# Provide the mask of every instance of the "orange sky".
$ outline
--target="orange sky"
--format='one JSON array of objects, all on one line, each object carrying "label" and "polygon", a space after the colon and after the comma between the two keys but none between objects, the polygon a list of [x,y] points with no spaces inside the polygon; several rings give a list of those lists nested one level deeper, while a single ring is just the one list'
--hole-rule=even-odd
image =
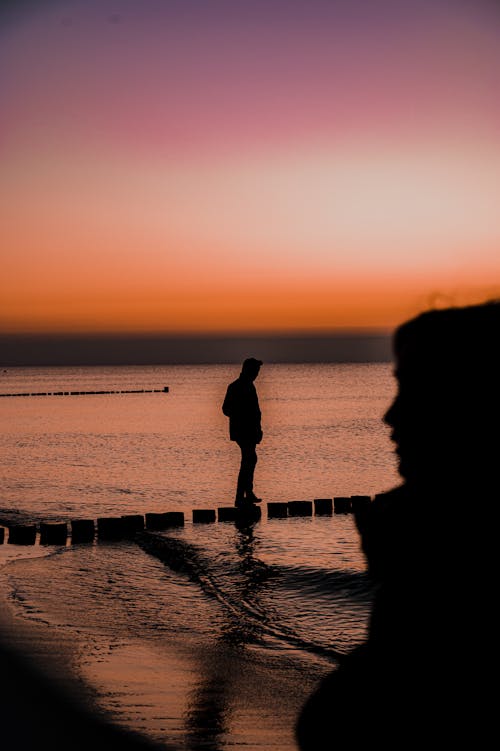
[{"label": "orange sky", "polygon": [[242,15],[221,0],[207,9],[191,0],[192,14],[185,15],[176,1],[163,8],[149,0],[124,2],[119,22],[107,23],[104,5],[115,12],[120,3],[73,1],[63,19],[57,3],[47,2],[13,20],[0,17],[0,64],[5,72],[0,88],[5,116],[0,127],[0,237],[2,253],[0,288],[0,332],[98,331],[151,332],[326,331],[340,329],[388,329],[432,304],[476,302],[500,294],[500,102],[500,17],[488,3],[409,2],[380,2],[376,12],[357,0],[282,4],[286,17],[258,1]]}]

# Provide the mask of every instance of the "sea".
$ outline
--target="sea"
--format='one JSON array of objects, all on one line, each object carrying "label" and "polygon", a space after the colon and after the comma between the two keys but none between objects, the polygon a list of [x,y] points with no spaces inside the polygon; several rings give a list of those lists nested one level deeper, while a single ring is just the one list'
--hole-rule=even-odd
[{"label": "sea", "polygon": [[352,513],[280,518],[269,517],[267,503],[378,494],[400,483],[389,429],[382,420],[397,390],[391,363],[341,364],[264,364],[255,383],[261,407],[263,432],[255,474],[255,491],[262,500],[260,519],[245,525],[219,521],[203,524],[193,521],[193,510],[233,506],[240,449],[229,439],[228,422],[221,409],[227,385],[239,375],[239,365],[6,368],[0,375],[0,394],[40,394],[0,397],[0,524],[8,525],[172,511],[184,512],[185,525],[124,540],[58,544],[15,545],[0,544],[0,590],[18,621],[50,635],[50,651],[57,662],[59,645],[71,672],[111,721],[155,741],[159,748],[219,751],[296,751],[294,724],[300,708],[323,676],[335,668],[337,660],[365,639],[373,594]]}]

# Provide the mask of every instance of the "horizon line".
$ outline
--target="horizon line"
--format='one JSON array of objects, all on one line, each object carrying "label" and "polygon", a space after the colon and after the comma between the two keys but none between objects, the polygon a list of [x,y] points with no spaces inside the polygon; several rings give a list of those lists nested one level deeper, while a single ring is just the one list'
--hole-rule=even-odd
[{"label": "horizon line", "polygon": [[392,360],[392,336],[387,332],[350,331],[324,333],[287,332],[287,334],[189,334],[74,334],[0,334],[0,363],[2,367],[32,366],[127,365],[208,364],[240,363],[249,356],[255,356],[267,363],[335,363],[388,362]]},{"label": "horizon line", "polygon": [[46,337],[50,338],[65,337],[93,337],[97,338],[106,337],[120,337],[146,338],[150,337],[185,338],[220,338],[271,337],[275,338],[304,337],[318,337],[353,336],[390,335],[398,324],[392,326],[380,326],[374,327],[364,326],[317,327],[286,329],[228,329],[201,331],[193,329],[177,329],[173,330],[157,329],[104,329],[100,330],[84,329],[0,329],[0,337],[12,338],[17,337]]}]

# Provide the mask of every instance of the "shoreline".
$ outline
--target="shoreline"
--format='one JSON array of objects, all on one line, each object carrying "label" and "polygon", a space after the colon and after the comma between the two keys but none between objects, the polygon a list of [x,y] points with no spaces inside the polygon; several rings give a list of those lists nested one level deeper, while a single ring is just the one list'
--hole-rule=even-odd
[{"label": "shoreline", "polygon": [[[159,746],[135,733],[118,726],[102,711],[97,708],[92,698],[92,690],[77,676],[67,643],[62,642],[59,634],[55,635],[48,624],[30,622],[16,614],[6,592],[3,588],[0,592],[0,662],[4,666],[0,692],[4,719],[2,738],[7,750],[30,751],[38,746],[50,748],[54,751],[67,751],[69,742],[75,751],[88,751],[90,746],[96,751],[107,751],[113,747],[119,747],[121,751],[178,751],[172,747]],[[4,577],[9,566],[18,558],[5,563],[0,572],[0,577]]]},{"label": "shoreline", "polygon": [[215,751],[222,748],[234,751],[243,744],[257,751],[295,751],[294,726],[300,708],[327,668],[293,650],[268,649],[218,640],[214,642],[197,639],[159,649],[146,642],[128,640],[97,653],[75,649],[75,637],[44,622],[23,617],[10,602],[5,580],[9,567],[21,559],[12,560],[0,569],[0,613],[0,658],[6,666],[2,688],[2,700],[5,716],[10,719],[4,733],[7,749],[30,750],[45,743],[55,751],[67,751],[69,738],[72,749],[102,751],[117,747],[122,751],[179,751],[205,745]]}]

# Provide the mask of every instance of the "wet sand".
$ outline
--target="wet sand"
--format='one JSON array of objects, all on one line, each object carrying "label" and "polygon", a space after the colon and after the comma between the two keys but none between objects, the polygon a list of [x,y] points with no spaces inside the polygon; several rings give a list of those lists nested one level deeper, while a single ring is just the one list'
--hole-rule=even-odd
[{"label": "wet sand", "polygon": [[305,698],[326,668],[318,666],[317,675],[303,674],[297,654],[269,653],[269,660],[263,661],[262,654],[230,644],[199,645],[199,648],[153,654],[147,645],[129,643],[111,651],[105,660],[81,654],[75,659],[75,645],[64,641],[46,624],[22,619],[2,596],[0,626],[0,657],[4,666],[1,694],[3,714],[3,739],[6,749],[31,749],[45,744],[55,750],[119,748],[123,751],[138,749],[189,750],[204,748],[208,750],[245,748],[266,751],[295,751],[294,727],[296,716]]},{"label": "wet sand", "polygon": [[[9,576],[10,567],[23,566],[25,556],[38,557],[40,549],[21,550],[14,546],[2,546],[0,577],[0,657],[4,666],[1,694],[4,721],[1,735],[6,749],[31,749],[45,744],[56,751],[71,749],[162,749],[166,751],[240,751],[297,751],[294,730],[297,716],[306,699],[322,677],[333,666],[272,641],[264,647],[252,642],[243,624],[214,639],[198,629],[156,640],[127,638],[118,628],[116,639],[109,640],[109,627],[102,639],[79,628],[79,620],[68,621],[74,625],[62,628],[46,622],[37,600],[20,603],[24,595],[23,590],[17,591],[16,576]],[[37,587],[43,587],[46,579],[41,577]]]},{"label": "wet sand", "polygon": [[105,713],[97,710],[91,699],[91,694],[73,672],[68,645],[55,638],[48,627],[41,624],[27,624],[14,615],[3,595],[0,601],[1,610],[0,627],[0,659],[2,666],[2,676],[0,695],[3,721],[1,734],[3,746],[6,750],[30,751],[37,747],[48,747],[56,751],[65,751],[69,748],[78,750],[119,748],[124,751],[145,750],[154,751],[157,746],[136,734],[114,725]]}]

